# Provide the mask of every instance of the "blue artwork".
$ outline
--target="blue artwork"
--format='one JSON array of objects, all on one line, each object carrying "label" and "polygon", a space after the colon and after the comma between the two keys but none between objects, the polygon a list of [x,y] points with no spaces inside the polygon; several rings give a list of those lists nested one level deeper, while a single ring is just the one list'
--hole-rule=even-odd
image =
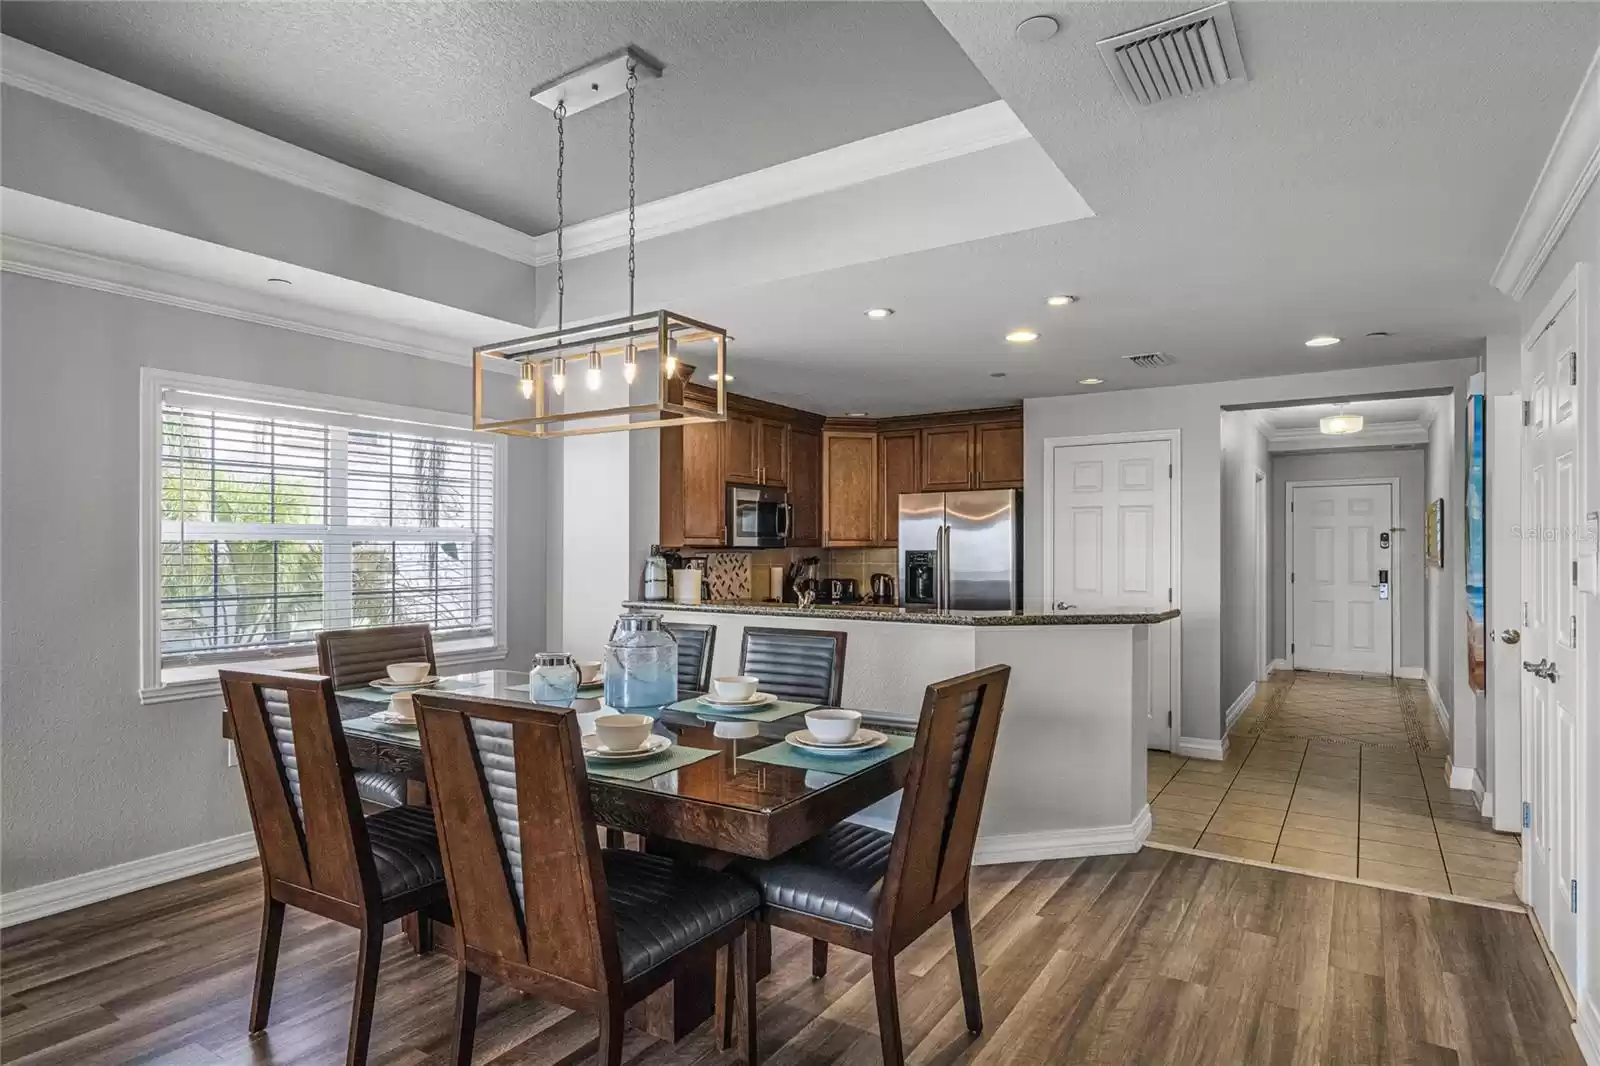
[{"label": "blue artwork", "polygon": [[1481,393],[1468,397],[1467,418],[1469,452],[1466,482],[1466,537],[1465,560],[1466,567],[1468,675],[1470,687],[1481,694],[1486,691],[1485,646],[1485,434],[1484,421],[1485,399]]}]

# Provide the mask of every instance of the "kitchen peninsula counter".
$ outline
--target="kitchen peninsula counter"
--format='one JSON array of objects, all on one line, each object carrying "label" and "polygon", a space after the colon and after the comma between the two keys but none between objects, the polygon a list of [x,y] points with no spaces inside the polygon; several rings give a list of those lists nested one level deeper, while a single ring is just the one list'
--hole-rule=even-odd
[{"label": "kitchen peninsula counter", "polygon": [[[845,635],[842,707],[869,708],[909,724],[918,721],[927,684],[997,664],[1012,667],[974,861],[981,864],[1136,851],[1150,831],[1145,754],[1150,735],[1166,731],[1178,688],[1172,667],[1177,609],[1086,610],[1055,613],[932,613],[869,605],[801,607],[761,602],[710,602],[699,605],[630,601],[628,607],[660,612],[666,624],[714,626],[712,676],[739,674],[745,628],[837,631]],[[888,800],[854,819],[892,830],[898,800]]]},{"label": "kitchen peninsula counter", "polygon": [[1155,611],[1139,608],[1105,608],[1087,611],[1071,611],[1048,613],[1017,611],[939,613],[874,604],[818,605],[803,608],[796,604],[765,601],[712,601],[692,605],[666,601],[639,601],[625,601],[624,607],[661,611],[762,615],[955,626],[995,627],[1097,625],[1150,625],[1177,618],[1180,610],[1173,608]]}]

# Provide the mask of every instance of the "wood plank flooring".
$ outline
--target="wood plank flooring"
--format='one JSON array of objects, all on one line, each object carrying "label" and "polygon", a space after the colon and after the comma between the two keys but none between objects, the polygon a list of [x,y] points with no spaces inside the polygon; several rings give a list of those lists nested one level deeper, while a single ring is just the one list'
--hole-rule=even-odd
[{"label": "wood plank flooring", "polygon": [[[965,1030],[948,925],[941,925],[900,956],[898,971],[908,1061],[919,1064],[1185,1064],[1583,1066],[1562,1000],[1525,915],[1186,854],[1148,849],[1138,854],[975,869],[973,910],[987,1032],[975,1040]],[[271,1029],[253,1041],[244,1033],[259,914],[259,883],[254,867],[244,865],[8,930],[0,941],[0,1062],[186,1066],[341,1062],[357,947],[354,932],[292,910],[286,927]],[[761,1047],[770,1066],[863,1066],[880,1061],[867,959],[835,949],[827,979],[812,982],[806,941],[778,932],[774,973],[761,987]],[[454,965],[448,957],[413,957],[396,930],[385,946],[371,1063],[412,1066],[445,1061]],[[476,1062],[554,1066],[592,1059],[596,1027],[592,1019],[486,986]],[[673,1047],[636,1033],[628,1042],[627,1061],[638,1066],[684,1066],[735,1061],[715,1051],[704,1028]]]}]

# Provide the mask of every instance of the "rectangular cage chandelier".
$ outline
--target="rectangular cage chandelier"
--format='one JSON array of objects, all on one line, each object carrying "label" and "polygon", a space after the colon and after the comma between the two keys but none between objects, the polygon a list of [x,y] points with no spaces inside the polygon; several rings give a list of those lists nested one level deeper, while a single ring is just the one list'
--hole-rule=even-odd
[{"label": "rectangular cage chandelier", "polygon": [[[723,329],[668,310],[657,310],[478,347],[473,350],[473,429],[539,438],[548,438],[726,421],[727,333]],[[654,401],[580,410],[553,410],[555,397],[567,396],[573,369],[578,369],[585,386],[596,389],[607,362],[615,359],[628,390],[645,384],[637,380],[641,356],[655,365]],[[712,408],[685,403],[679,348],[706,346],[715,358],[716,407]],[[486,373],[491,383],[504,382],[506,375],[495,371],[495,359],[519,365],[518,390],[523,400],[532,404],[530,415],[492,419],[485,414]]]},{"label": "rectangular cage chandelier", "polygon": [[[556,194],[556,328],[473,349],[473,429],[537,438],[558,437],[726,421],[727,331],[670,310],[635,312],[636,176],[635,125],[637,88],[641,76],[660,78],[661,63],[630,45],[533,89],[529,95],[538,104],[550,109],[555,119],[557,145]],[[625,93],[628,105],[627,315],[571,327],[565,321],[564,227],[565,118]],[[685,404],[685,388],[679,372],[679,345],[713,347],[715,360],[716,407]],[[655,370],[654,400],[586,409],[569,409],[568,399],[603,389],[608,360],[617,360],[629,402],[645,384],[638,380],[642,358]],[[532,411],[515,417],[485,416],[485,374],[498,366],[498,360],[517,364],[518,391]],[[568,391],[569,370],[581,366],[585,389]]]}]

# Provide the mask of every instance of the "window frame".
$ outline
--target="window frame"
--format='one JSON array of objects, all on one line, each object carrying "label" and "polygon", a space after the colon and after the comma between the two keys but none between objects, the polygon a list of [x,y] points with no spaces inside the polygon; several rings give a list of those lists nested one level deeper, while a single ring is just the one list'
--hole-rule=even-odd
[{"label": "window frame", "polygon": [[[421,429],[443,431],[442,435],[483,444],[486,435],[472,431],[470,416],[247,382],[144,367],[140,373],[139,450],[139,698],[142,705],[219,695],[218,670],[245,664],[237,662],[162,667],[160,569],[163,515],[160,503],[162,484],[163,395],[168,389],[214,394],[250,403],[280,405],[308,412],[394,422],[398,431]],[[494,463],[492,493],[493,532],[491,537],[492,635],[438,643],[434,651],[440,667],[466,667],[501,660],[507,653],[506,616],[506,531],[507,437],[491,433]],[[281,669],[316,670],[316,655],[296,652],[275,655],[267,651],[251,663]]]}]

